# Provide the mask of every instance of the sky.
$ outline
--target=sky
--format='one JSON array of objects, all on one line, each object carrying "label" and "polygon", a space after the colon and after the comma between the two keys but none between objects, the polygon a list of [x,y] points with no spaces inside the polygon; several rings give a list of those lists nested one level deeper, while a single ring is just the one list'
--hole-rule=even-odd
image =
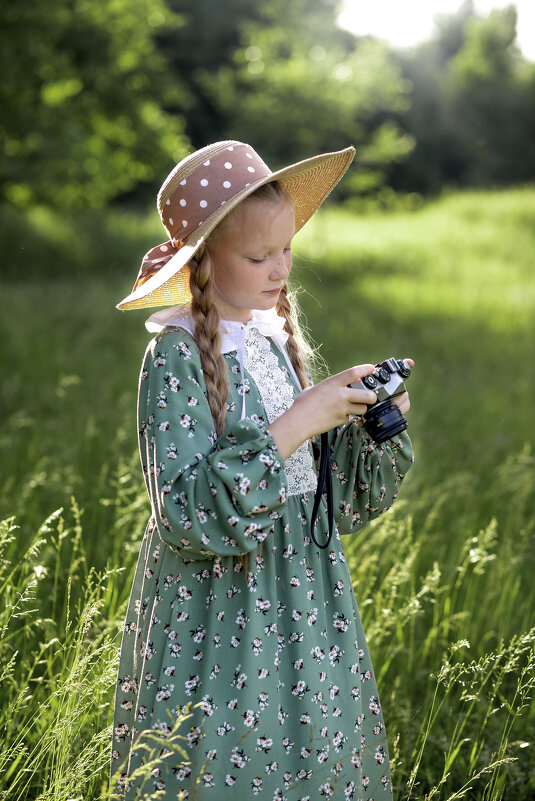
[{"label": "sky", "polygon": [[[434,30],[434,15],[445,13],[455,13],[460,7],[462,0],[344,0],[342,12],[338,19],[339,24],[358,35],[370,34],[387,40],[397,47],[408,47],[430,38]],[[518,12],[517,35],[517,44],[527,58],[535,61],[535,0],[475,0],[475,11],[486,15],[493,9],[515,4]]]}]

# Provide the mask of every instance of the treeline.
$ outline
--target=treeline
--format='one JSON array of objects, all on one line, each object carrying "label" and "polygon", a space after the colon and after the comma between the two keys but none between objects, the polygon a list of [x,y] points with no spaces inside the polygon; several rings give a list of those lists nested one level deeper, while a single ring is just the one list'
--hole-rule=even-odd
[{"label": "treeline", "polygon": [[0,62],[4,79],[0,92],[1,115],[0,192],[4,200],[19,205],[40,203],[62,209],[104,206],[113,200],[144,202],[168,168],[191,149],[223,137],[251,141],[273,167],[317,152],[356,144],[359,164],[342,186],[346,196],[373,194],[388,186],[399,192],[434,193],[445,185],[464,186],[504,185],[532,180],[535,173],[535,64],[524,60],[515,46],[517,14],[513,5],[484,17],[475,13],[471,0],[464,3],[456,14],[440,18],[434,39],[413,50],[398,52],[369,37],[359,38],[337,27],[337,0],[142,0],[18,0],[14,3],[3,2]]}]

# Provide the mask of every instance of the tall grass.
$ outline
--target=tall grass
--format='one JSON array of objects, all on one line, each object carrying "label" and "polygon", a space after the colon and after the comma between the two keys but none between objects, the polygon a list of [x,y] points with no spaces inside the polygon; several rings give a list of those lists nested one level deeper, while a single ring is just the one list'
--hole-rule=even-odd
[{"label": "tall grass", "polygon": [[[410,379],[413,410],[409,413],[417,460],[398,502],[388,515],[344,542],[376,670],[390,737],[397,801],[456,798],[527,801],[535,795],[534,622],[535,515],[532,399],[535,394],[535,299],[533,278],[535,190],[502,193],[454,195],[414,212],[357,218],[341,210],[328,210],[307,226],[297,244],[296,274],[309,324],[332,370],[394,354],[414,356],[417,365]],[[112,305],[129,290],[135,266],[121,267],[119,254],[142,250],[160,235],[152,221],[122,217],[117,229],[108,218],[96,254],[113,239],[113,271],[92,262],[91,237],[85,233],[72,266],[65,261],[70,238],[80,224],[33,216],[23,224],[9,216],[12,259],[2,285],[3,313],[0,317],[3,425],[0,434],[0,603],[0,799],[108,800],[107,770],[114,683],[121,624],[148,509],[142,489],[135,440],[135,395],[140,354],[147,337],[142,325],[143,312],[119,315]],[[37,223],[43,271],[17,262],[17,224],[27,238]]]}]

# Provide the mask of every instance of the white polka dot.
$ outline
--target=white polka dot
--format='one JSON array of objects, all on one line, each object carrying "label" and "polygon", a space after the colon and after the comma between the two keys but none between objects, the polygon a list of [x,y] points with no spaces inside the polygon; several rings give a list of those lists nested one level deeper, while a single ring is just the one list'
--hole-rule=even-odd
[{"label": "white polka dot", "polygon": [[160,250],[163,252],[166,252],[168,250],[168,246],[164,244],[160,246]]},{"label": "white polka dot", "polygon": [[174,224],[173,218],[170,217],[169,220],[169,224],[172,225]]},{"label": "white polka dot", "polygon": [[183,228],[187,228],[188,224],[187,220],[182,220],[182,224]]},{"label": "white polka dot", "polygon": [[248,182],[246,183],[244,188],[246,188],[250,186],[251,185],[250,182]]},{"label": "white polka dot", "polygon": [[251,159],[253,158],[251,154],[247,152],[246,155],[247,158]]},{"label": "white polka dot", "polygon": [[201,186],[206,187],[208,184],[209,183],[207,179],[200,179],[202,180],[200,182]]},{"label": "white polka dot", "polygon": [[220,205],[222,206],[226,204],[228,202],[225,200],[223,200]]},{"label": "white polka dot", "polygon": [[224,167],[227,169],[232,169],[232,164],[229,162],[225,162]]},{"label": "white polka dot", "polygon": [[223,183],[223,187],[226,188],[230,188],[232,185],[230,181],[224,181]]},{"label": "white polka dot", "polygon": [[206,200],[201,200],[199,204],[201,208],[206,208],[207,206],[208,205]]},{"label": "white polka dot", "polygon": [[248,172],[254,173],[255,172],[255,168],[250,166],[247,168]]},{"label": "white polka dot", "polygon": [[187,179],[183,179],[180,183],[181,187],[182,186],[186,185],[187,181]]},{"label": "white polka dot", "polygon": [[233,151],[234,149],[234,147],[233,146],[229,146],[228,149],[229,151]]},{"label": "white polka dot", "polygon": [[206,160],[208,161],[205,161],[203,166],[209,166],[211,162],[209,161],[211,160]]},{"label": "white polka dot", "polygon": [[182,198],[180,201],[180,205],[183,207],[185,207],[187,204],[186,200]]},{"label": "white polka dot", "polygon": [[170,205],[170,199],[167,199],[166,204],[166,205]]}]

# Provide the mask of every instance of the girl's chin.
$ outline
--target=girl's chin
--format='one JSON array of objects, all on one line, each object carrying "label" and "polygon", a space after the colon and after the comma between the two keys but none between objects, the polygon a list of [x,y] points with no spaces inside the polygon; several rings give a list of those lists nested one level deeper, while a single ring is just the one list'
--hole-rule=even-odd
[{"label": "girl's chin", "polygon": [[280,289],[275,292],[266,292],[262,293],[263,302],[266,308],[270,308],[275,305],[276,305],[279,299],[280,295]]}]

